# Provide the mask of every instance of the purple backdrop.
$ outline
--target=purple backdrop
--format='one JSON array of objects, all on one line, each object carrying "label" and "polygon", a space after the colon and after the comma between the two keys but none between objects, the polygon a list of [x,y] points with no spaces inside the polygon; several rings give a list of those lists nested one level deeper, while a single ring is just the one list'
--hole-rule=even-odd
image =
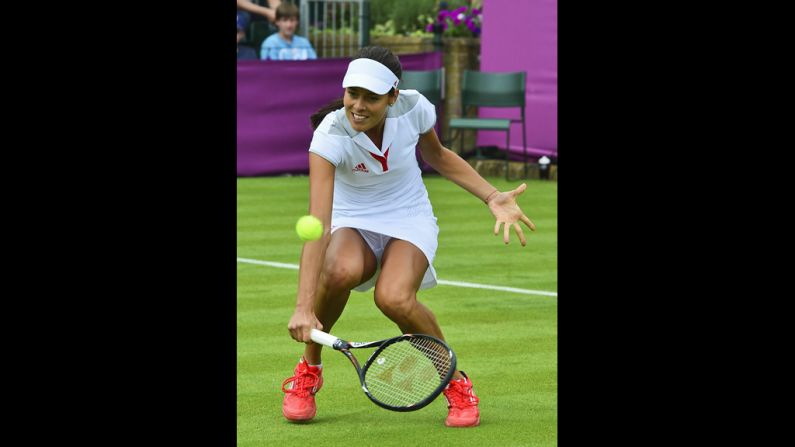
[{"label": "purple backdrop", "polygon": [[[528,157],[536,158],[543,155],[557,156],[557,0],[483,0],[484,11],[481,41],[480,71],[527,71],[526,108],[526,128]],[[477,145],[505,147],[505,133],[482,131],[478,133]],[[522,154],[521,124],[515,124],[511,129],[511,151],[515,154]],[[509,116],[514,109],[480,108],[479,117],[494,117]]]},{"label": "purple backdrop", "polygon": [[[308,149],[313,135],[309,116],[326,103],[343,96],[341,84],[350,58],[332,58],[303,61],[237,61],[237,175],[243,176],[273,175],[283,173],[308,173]],[[404,70],[431,70],[442,67],[442,53],[423,53],[399,56]]]}]

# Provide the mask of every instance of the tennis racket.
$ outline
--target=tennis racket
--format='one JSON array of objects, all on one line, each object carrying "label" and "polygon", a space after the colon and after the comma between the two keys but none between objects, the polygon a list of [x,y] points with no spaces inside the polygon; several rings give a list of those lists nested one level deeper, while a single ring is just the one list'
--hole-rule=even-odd
[{"label": "tennis racket", "polygon": [[[363,343],[346,341],[316,329],[311,329],[311,339],[316,343],[330,347],[343,353],[355,367],[363,390],[367,397],[379,406],[392,411],[412,411],[420,409],[432,402],[449,383],[456,368],[456,357],[453,351],[442,341],[432,336],[420,334],[404,334],[400,336],[383,340]],[[350,349],[376,348],[362,368]]]}]

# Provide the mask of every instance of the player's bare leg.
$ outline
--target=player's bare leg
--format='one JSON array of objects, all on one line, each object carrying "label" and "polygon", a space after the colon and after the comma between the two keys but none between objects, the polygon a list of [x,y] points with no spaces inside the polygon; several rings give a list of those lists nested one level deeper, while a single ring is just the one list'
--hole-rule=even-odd
[{"label": "player's bare leg", "polygon": [[[402,333],[419,333],[428,334],[444,340],[443,334],[433,313],[425,306],[417,301],[416,294],[428,265],[427,258],[418,248],[409,242],[393,239],[386,247],[382,259],[381,272],[376,284],[375,301],[381,311],[400,327]],[[443,392],[448,404],[448,414],[444,425],[451,427],[473,427],[480,424],[479,399],[474,393],[472,381],[461,371],[456,370],[450,383]]]},{"label": "player's bare leg", "polygon": [[[435,316],[430,309],[418,301],[416,293],[419,288],[428,265],[427,259],[420,249],[409,242],[393,238],[387,245],[382,258],[381,271],[375,287],[375,301],[380,310],[391,320],[396,323],[403,333],[418,333],[432,335],[444,341],[444,336]],[[463,377],[457,369],[452,377],[456,379]]]},{"label": "player's bare leg", "polygon": [[[356,229],[342,228],[333,233],[327,249],[323,268],[320,276],[314,310],[316,316],[323,326],[323,331],[328,333],[341,315],[347,303],[351,289],[371,278],[377,267],[376,258],[367,244]],[[307,342],[304,355],[309,364],[320,364],[322,345]]]},{"label": "player's bare leg", "polygon": [[[329,331],[340,316],[346,304],[352,288],[370,278],[376,270],[376,259],[370,249],[356,230],[343,228],[334,232],[329,243],[319,281],[314,308],[315,315],[323,326],[323,331]],[[317,408],[314,397],[323,385],[322,369],[318,366],[321,362],[321,345],[306,343],[304,356],[295,367],[293,376],[286,379],[281,386],[285,394],[282,405],[283,416],[291,421],[300,422],[312,419],[316,414]]]}]

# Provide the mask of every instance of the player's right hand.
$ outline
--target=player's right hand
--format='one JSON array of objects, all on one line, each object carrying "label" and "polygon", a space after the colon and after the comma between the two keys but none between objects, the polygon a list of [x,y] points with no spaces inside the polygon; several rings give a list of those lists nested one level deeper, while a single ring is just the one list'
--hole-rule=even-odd
[{"label": "player's right hand", "polygon": [[323,327],[312,311],[301,311],[297,309],[292,316],[288,325],[288,330],[292,338],[299,342],[307,343],[311,342],[311,329],[315,328],[322,331]]}]

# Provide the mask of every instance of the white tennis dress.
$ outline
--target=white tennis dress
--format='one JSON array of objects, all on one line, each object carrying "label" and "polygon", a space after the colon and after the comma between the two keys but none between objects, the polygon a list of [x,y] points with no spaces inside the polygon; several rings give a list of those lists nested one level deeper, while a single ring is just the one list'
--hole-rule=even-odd
[{"label": "white tennis dress", "polygon": [[343,108],[328,114],[314,132],[309,151],[323,157],[336,167],[334,186],[331,232],[344,227],[359,229],[375,253],[379,267],[374,277],[354,289],[364,292],[372,287],[380,272],[380,261],[383,248],[388,238],[370,234],[376,233],[410,242],[424,253],[429,262],[420,289],[436,286],[436,273],[432,265],[438,244],[438,228],[415,155],[415,149],[419,136],[432,128],[436,120],[435,108],[424,96],[415,90],[400,90],[397,102],[388,109],[381,149],[376,147],[366,134],[352,129]]}]

